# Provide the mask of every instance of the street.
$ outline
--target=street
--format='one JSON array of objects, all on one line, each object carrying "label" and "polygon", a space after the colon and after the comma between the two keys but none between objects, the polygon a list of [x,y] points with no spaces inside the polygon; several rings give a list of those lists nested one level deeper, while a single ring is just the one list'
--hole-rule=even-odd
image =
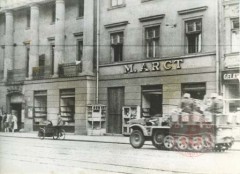
[{"label": "street", "polygon": [[218,174],[223,173],[240,173],[240,167],[239,163],[240,155],[240,143],[235,143],[232,150],[221,153],[202,153],[198,154],[186,153],[182,153],[174,151],[163,151],[157,150],[152,146],[146,145],[141,149],[134,149],[128,144],[122,144],[110,143],[58,140],[52,140],[51,138],[43,140],[27,138],[5,137],[0,135],[0,174],[26,174],[30,173],[39,174],[50,174],[66,173],[70,174],[81,173],[132,173],[136,174],[143,173],[194,173],[198,174],[203,173],[214,173]]}]

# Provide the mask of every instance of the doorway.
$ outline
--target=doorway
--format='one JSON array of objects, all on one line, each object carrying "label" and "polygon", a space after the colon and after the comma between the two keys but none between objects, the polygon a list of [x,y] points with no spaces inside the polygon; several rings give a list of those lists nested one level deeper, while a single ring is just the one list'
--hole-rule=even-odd
[{"label": "doorway", "polygon": [[149,86],[142,86],[142,116],[144,117],[157,116],[161,116],[162,114],[162,86],[160,85],[151,85]]},{"label": "doorway", "polygon": [[108,88],[108,114],[107,127],[107,131],[108,133],[117,134],[121,134],[122,132],[122,107],[124,104],[124,87],[118,87],[114,88]]},{"label": "doorway", "polygon": [[15,110],[17,114],[16,117],[17,115],[17,120],[18,130],[22,129],[24,125],[23,126],[22,113],[22,103],[11,103],[10,106],[11,110]]}]

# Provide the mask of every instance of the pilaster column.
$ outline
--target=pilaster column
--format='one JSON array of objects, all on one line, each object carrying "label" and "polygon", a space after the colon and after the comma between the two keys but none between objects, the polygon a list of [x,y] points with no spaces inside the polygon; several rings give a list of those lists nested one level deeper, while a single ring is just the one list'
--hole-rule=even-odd
[{"label": "pilaster column", "polygon": [[84,34],[83,41],[84,45],[83,49],[82,66],[82,73],[88,75],[93,75],[93,68],[94,50],[94,46],[92,45],[96,44],[94,42],[95,31],[94,24],[95,26],[94,19],[95,15],[94,15],[96,8],[94,2],[96,0],[88,0],[87,3],[84,3],[84,9],[85,7],[84,14]]},{"label": "pilaster column", "polygon": [[64,0],[56,0],[56,12],[55,29],[55,52],[54,69],[54,77],[58,77],[58,64],[59,64],[63,63],[64,59],[64,46],[65,34],[64,30],[65,24],[65,4]]},{"label": "pilaster column", "polygon": [[6,81],[8,77],[7,76],[7,71],[13,69],[13,53],[14,49],[13,44],[13,30],[14,32],[13,23],[13,15],[12,11],[7,11],[5,12],[6,22],[6,26],[5,43],[5,50],[4,67],[4,81]]},{"label": "pilaster column", "polygon": [[31,10],[31,16],[30,14],[31,19],[30,24],[31,38],[30,47],[29,70],[28,74],[30,79],[32,78],[32,71],[33,67],[37,67],[38,66],[39,52],[39,9],[38,5],[34,4],[30,6]]}]

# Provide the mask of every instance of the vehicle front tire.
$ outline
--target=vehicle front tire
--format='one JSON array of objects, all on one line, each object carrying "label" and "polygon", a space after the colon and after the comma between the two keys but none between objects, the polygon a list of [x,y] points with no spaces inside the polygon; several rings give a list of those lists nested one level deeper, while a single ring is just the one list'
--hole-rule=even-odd
[{"label": "vehicle front tire", "polygon": [[133,130],[133,131],[130,136],[130,144],[131,144],[133,148],[137,148],[137,149],[142,147],[144,145],[145,139],[144,135],[143,134],[140,130]]},{"label": "vehicle front tire", "polygon": [[164,137],[165,135],[160,130],[156,130],[153,134],[152,138],[152,142],[153,146],[160,150],[163,149],[164,149]]}]

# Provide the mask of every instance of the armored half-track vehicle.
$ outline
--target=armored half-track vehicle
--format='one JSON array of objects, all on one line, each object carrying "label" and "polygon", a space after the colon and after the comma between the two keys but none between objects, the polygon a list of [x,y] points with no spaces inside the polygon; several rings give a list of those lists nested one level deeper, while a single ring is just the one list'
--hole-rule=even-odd
[{"label": "armored half-track vehicle", "polygon": [[234,142],[234,139],[232,133],[232,125],[227,122],[227,115],[220,114],[214,115],[209,112],[205,112],[202,114],[195,112],[191,114],[180,112],[175,112],[168,116],[167,121],[162,121],[162,117],[156,118],[131,120],[129,124],[131,129],[130,140],[130,144],[135,148],[141,148],[144,144],[145,141],[152,141],[152,143],[157,149],[168,150],[190,151],[197,152],[217,151],[221,152],[227,150],[231,147]]}]

